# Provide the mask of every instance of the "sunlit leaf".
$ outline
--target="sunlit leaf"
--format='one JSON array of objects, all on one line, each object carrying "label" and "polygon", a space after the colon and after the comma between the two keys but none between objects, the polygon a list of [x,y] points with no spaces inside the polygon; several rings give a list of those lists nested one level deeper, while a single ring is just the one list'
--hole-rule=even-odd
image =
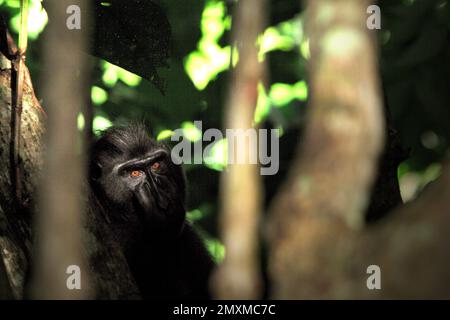
[{"label": "sunlit leaf", "polygon": [[438,163],[434,163],[430,165],[429,165],[424,172],[422,178],[422,182],[423,186],[424,186],[431,182],[435,180],[441,175],[442,169],[442,165]]},{"label": "sunlit leaf", "polygon": [[94,117],[93,122],[93,131],[97,134],[107,129],[113,125],[113,124],[108,118],[98,115]]},{"label": "sunlit leaf", "polygon": [[115,86],[118,80],[117,70],[116,72],[116,70],[112,68],[109,68],[103,71],[102,80],[105,85],[111,88]]},{"label": "sunlit leaf", "polygon": [[186,213],[186,217],[188,221],[192,222],[197,221],[203,218],[205,214],[199,209],[196,209],[189,211]]},{"label": "sunlit leaf", "polygon": [[300,50],[302,57],[306,60],[310,59],[310,46],[309,39],[305,39],[305,40],[301,42],[300,46]]},{"label": "sunlit leaf", "polygon": [[216,263],[219,264],[222,262],[225,256],[225,247],[219,240],[210,238],[205,240],[206,247]]},{"label": "sunlit leaf", "polygon": [[91,99],[94,104],[99,105],[100,105],[104,103],[108,100],[108,93],[103,89],[97,86],[93,86],[91,89]]},{"label": "sunlit leaf", "polygon": [[116,84],[118,80],[120,80],[129,86],[132,87],[139,85],[142,79],[141,77],[126,70],[118,66],[112,64],[106,61],[103,61],[102,64],[103,71],[102,80],[107,86],[112,87]]},{"label": "sunlit leaf", "polygon": [[6,5],[11,8],[20,8],[20,1],[18,0],[6,0]]},{"label": "sunlit leaf", "polygon": [[272,104],[276,107],[283,107],[289,104],[295,99],[302,101],[306,100],[308,96],[308,90],[307,85],[305,81],[300,81],[292,85],[283,83],[276,83],[272,84],[269,94],[270,100]]},{"label": "sunlit leaf", "polygon": [[269,100],[263,84],[259,82],[258,87],[258,97],[257,104],[255,110],[254,117],[254,121],[257,125],[259,123],[266,118],[270,111],[270,102]]},{"label": "sunlit leaf", "polygon": [[85,125],[85,119],[83,114],[81,113],[79,113],[77,117],[77,127],[79,131],[82,131],[84,129]]},{"label": "sunlit leaf", "polygon": [[[44,29],[48,21],[48,17],[46,11],[42,7],[40,0],[31,0],[29,4],[28,19],[28,38],[33,40],[37,39],[39,35]],[[20,10],[19,12],[11,18],[10,23],[11,28],[14,32],[19,33],[20,27]],[[16,8],[20,8],[20,0],[16,0],[14,1],[7,1],[7,6]]]},{"label": "sunlit leaf", "polygon": [[156,139],[157,141],[164,140],[172,136],[175,133],[171,130],[167,129],[165,130],[163,130],[158,134]]},{"label": "sunlit leaf", "polygon": [[[207,0],[202,16],[201,25],[202,36],[197,45],[197,50],[193,51],[185,58],[184,67],[186,72],[196,88],[201,91],[206,88],[210,81],[214,80],[218,74],[228,69],[230,64],[230,47],[221,47],[219,41],[225,30],[229,28],[231,21],[230,17],[226,15],[226,8],[224,2]],[[237,59],[233,51],[233,63],[236,63]]]},{"label": "sunlit leaf", "polygon": [[283,136],[284,134],[284,129],[282,125],[279,125],[276,129],[275,134],[276,132],[277,137],[279,137],[279,138]]},{"label": "sunlit leaf", "polygon": [[225,5],[223,2],[209,1],[206,5],[202,14],[201,24],[201,28],[202,32],[205,37],[210,38],[217,40],[222,36],[226,26],[223,19],[225,14]]},{"label": "sunlit leaf", "polygon": [[263,34],[259,40],[260,47],[259,51],[260,59],[267,53],[271,51],[277,50],[288,51],[293,49],[295,44],[294,39],[289,36],[285,36],[280,34],[279,30],[274,27],[270,27],[265,30]]},{"label": "sunlit leaf", "polygon": [[295,93],[293,93],[296,99],[303,101],[307,100],[308,96],[308,89],[307,85],[305,81],[300,81],[296,83],[293,88],[294,92]]},{"label": "sunlit leaf", "polygon": [[205,165],[209,168],[214,170],[221,171],[227,167],[228,157],[228,143],[226,138],[219,140],[213,144],[210,154],[207,154],[204,160]]},{"label": "sunlit leaf", "polygon": [[275,106],[282,106],[286,105],[293,100],[293,90],[291,86],[292,85],[281,83],[275,83],[271,86],[269,95],[272,102]]},{"label": "sunlit leaf", "polygon": [[442,165],[439,163],[433,163],[428,166],[425,170],[421,171],[417,171],[411,170],[411,168],[407,162],[404,162],[398,166],[398,173],[400,190],[403,201],[407,202],[412,200],[416,198],[419,193],[431,182],[437,179],[441,175],[442,171]]},{"label": "sunlit leaf", "polygon": [[[223,260],[225,256],[226,252],[226,250],[224,246],[220,240],[213,238],[206,232],[197,224],[193,224],[193,225],[195,229],[198,233],[203,241],[209,253],[213,259],[215,263],[220,264]],[[193,213],[194,215],[198,215],[198,213]]]},{"label": "sunlit leaf", "polygon": [[267,53],[277,50],[285,51],[289,51],[295,48],[300,45],[303,40],[303,30],[302,21],[300,17],[296,17],[289,20],[282,22],[277,25],[268,27],[262,34],[258,39],[259,49],[259,60],[262,61]]},{"label": "sunlit leaf", "polygon": [[141,77],[130,72],[124,69],[120,68],[118,74],[119,79],[129,86],[132,87],[139,85],[142,79]]},{"label": "sunlit leaf", "polygon": [[194,142],[195,142],[201,139],[202,137],[202,132],[191,122],[183,122],[182,124],[183,134],[189,141]]},{"label": "sunlit leaf", "polygon": [[211,79],[210,72],[207,59],[199,52],[191,52],[186,59],[184,64],[186,72],[197,89],[201,91],[205,88]]},{"label": "sunlit leaf", "polygon": [[409,171],[410,171],[410,168],[407,162],[402,162],[398,167],[397,172],[397,176],[400,181],[401,177]]}]

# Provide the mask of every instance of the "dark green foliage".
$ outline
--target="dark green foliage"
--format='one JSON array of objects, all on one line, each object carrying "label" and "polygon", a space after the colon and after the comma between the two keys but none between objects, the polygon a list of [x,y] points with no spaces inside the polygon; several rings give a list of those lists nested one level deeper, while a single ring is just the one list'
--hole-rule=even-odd
[{"label": "dark green foliage", "polygon": [[[387,42],[382,46],[381,67],[383,80],[390,109],[394,123],[400,134],[404,146],[412,148],[411,158],[408,162],[413,169],[420,170],[426,168],[429,164],[440,160],[444,155],[450,141],[450,40],[449,34],[450,18],[450,5],[449,1],[427,0],[418,0],[406,5],[407,1],[381,1],[382,19],[381,42]],[[438,137],[436,143],[426,144],[427,134]]]}]

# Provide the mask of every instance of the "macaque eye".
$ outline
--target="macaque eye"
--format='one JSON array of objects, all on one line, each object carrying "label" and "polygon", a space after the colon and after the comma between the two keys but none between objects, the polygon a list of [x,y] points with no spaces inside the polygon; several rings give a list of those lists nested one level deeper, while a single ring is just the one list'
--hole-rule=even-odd
[{"label": "macaque eye", "polygon": [[134,178],[142,176],[144,174],[143,171],[139,170],[134,170],[130,171],[130,176]]},{"label": "macaque eye", "polygon": [[154,170],[156,170],[160,168],[160,164],[159,162],[155,162],[151,165],[151,169]]}]

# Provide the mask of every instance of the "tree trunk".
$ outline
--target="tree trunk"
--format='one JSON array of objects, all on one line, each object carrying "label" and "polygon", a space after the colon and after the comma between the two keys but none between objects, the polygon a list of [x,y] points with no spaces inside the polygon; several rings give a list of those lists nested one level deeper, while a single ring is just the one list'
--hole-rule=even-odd
[{"label": "tree trunk", "polygon": [[[233,160],[221,175],[221,208],[220,217],[222,238],[226,249],[225,259],[214,278],[213,284],[217,298],[226,299],[255,299],[261,296],[261,284],[259,262],[259,220],[262,207],[262,198],[261,181],[258,164],[250,162],[251,157],[257,157],[258,153],[257,147],[251,144],[251,138],[246,136],[247,130],[254,130],[253,125],[254,114],[257,102],[259,83],[264,83],[266,72],[265,64],[258,61],[258,49],[256,45],[257,35],[262,32],[264,24],[265,0],[247,0],[238,2],[235,10],[232,43],[236,43],[239,50],[239,62],[233,73],[225,106],[226,114],[225,129],[241,130],[236,139],[228,137],[228,161]],[[242,157],[244,163],[237,163],[236,159]],[[253,141],[258,145],[258,134]],[[235,143],[239,140],[243,141],[242,145]]]},{"label": "tree trunk", "polygon": [[[448,251],[450,224],[450,209],[447,201],[450,190],[450,166],[446,165],[441,178],[430,186],[416,201],[396,209],[377,224],[365,226],[363,222],[380,150],[383,130],[376,61],[376,53],[371,36],[365,25],[367,2],[358,0],[310,0],[308,4],[307,25],[311,41],[310,82],[312,91],[309,120],[304,140],[296,157],[289,179],[272,205],[270,272],[274,287],[273,296],[277,298],[301,299],[320,298],[344,299],[349,298],[449,298],[450,262]],[[370,275],[367,270],[370,265],[378,265],[381,271],[381,290],[369,290],[367,282]]]},{"label": "tree trunk", "polygon": [[[0,195],[0,221],[4,222],[0,226],[0,248],[10,284],[15,298],[22,298],[24,293],[24,283],[31,251],[31,237],[30,218],[28,210],[15,210],[13,192],[9,174],[10,170],[9,152],[11,110],[11,62],[4,55],[0,53]],[[42,165],[42,136],[44,129],[45,114],[35,96],[28,71],[25,68],[23,103],[23,110],[21,128],[20,164],[22,175],[23,199],[31,205],[37,182],[39,178],[39,169]]]}]

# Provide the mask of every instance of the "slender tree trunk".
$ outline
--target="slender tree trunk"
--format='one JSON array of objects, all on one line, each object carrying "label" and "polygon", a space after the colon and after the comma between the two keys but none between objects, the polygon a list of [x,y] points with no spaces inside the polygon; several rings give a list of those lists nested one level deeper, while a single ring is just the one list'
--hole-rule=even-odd
[{"label": "slender tree trunk", "polygon": [[[250,162],[252,156],[258,157],[257,147],[250,144],[250,138],[245,138],[246,130],[253,128],[254,113],[258,95],[258,83],[263,83],[265,79],[265,64],[258,62],[258,49],[256,45],[257,36],[262,32],[264,24],[265,0],[247,0],[238,2],[234,18],[233,33],[233,43],[237,44],[239,55],[239,62],[233,74],[225,107],[226,113],[225,129],[242,129],[242,134],[235,140],[245,140],[244,144],[240,146],[235,143],[233,148],[232,141],[228,140],[228,151],[229,161],[234,153],[234,162],[238,158],[237,153],[245,159],[245,164],[235,163],[228,166],[227,170],[223,172],[221,182],[221,219],[222,237],[226,250],[225,258],[215,277],[214,289],[216,297],[224,299],[254,299],[260,297],[261,291],[259,260],[258,231],[260,214],[262,209],[261,198],[262,200],[261,179],[258,165]],[[257,138],[253,141],[258,143]]]},{"label": "slender tree trunk", "polygon": [[[81,226],[85,211],[82,200],[82,185],[85,169],[86,146],[77,128],[77,117],[85,103],[83,91],[86,78],[86,55],[81,54],[87,45],[86,22],[89,18],[88,1],[79,0],[75,1],[58,0],[48,2],[47,10],[54,19],[49,27],[44,44],[44,97],[48,114],[47,129],[47,149],[40,189],[39,214],[35,217],[36,227],[36,240],[35,267],[31,289],[34,297],[40,299],[62,299],[85,298],[89,296],[88,279],[89,275],[82,255]],[[69,6],[74,4],[85,9],[81,18],[85,20],[82,28],[71,33],[67,32],[66,20],[67,16],[66,11]],[[74,273],[73,284],[66,279]]]}]

